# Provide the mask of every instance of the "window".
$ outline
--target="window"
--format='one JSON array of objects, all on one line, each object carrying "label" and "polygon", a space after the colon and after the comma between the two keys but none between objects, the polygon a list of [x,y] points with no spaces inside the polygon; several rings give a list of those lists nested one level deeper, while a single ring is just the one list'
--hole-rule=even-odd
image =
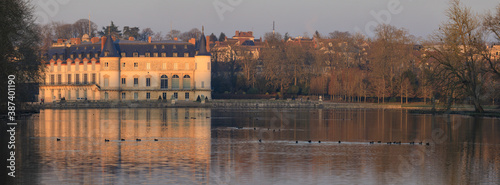
[{"label": "window", "polygon": [[187,45],[184,45],[184,49],[187,49]]},{"label": "window", "polygon": [[80,78],[79,74],[75,74],[75,82],[76,84],[80,84]]},{"label": "window", "polygon": [[134,78],[134,87],[138,87],[138,78]]},{"label": "window", "polygon": [[189,63],[185,63],[185,70],[189,70]]},{"label": "window", "polygon": [[108,64],[110,63],[106,62],[105,61],[104,67],[107,68],[108,68]]},{"label": "window", "polygon": [[59,59],[63,60],[64,58],[63,59],[64,55],[60,54],[62,55],[59,55]]},{"label": "window", "polygon": [[138,69],[138,63],[136,63],[138,62],[134,63],[134,69]]},{"label": "window", "polygon": [[165,45],[162,45],[162,49],[165,49]]},{"label": "window", "polygon": [[166,53],[164,51],[162,54],[161,52],[161,57],[166,57]]},{"label": "window", "polygon": [[84,97],[86,100],[87,96],[87,90],[85,88],[84,93]]},{"label": "window", "polygon": [[162,75],[161,78],[161,89],[167,89],[168,87],[168,77],[166,75]]},{"label": "window", "polygon": [[177,70],[178,69],[178,65],[179,64],[175,63],[173,65],[174,70]]},{"label": "window", "polygon": [[189,53],[185,52],[187,53],[184,53],[184,57],[189,57]]},{"label": "window", "polygon": [[53,85],[54,85],[55,81],[54,83],[54,75],[50,75],[50,84]]},{"label": "window", "polygon": [[121,96],[121,97],[123,100],[126,99],[126,93],[122,93]]},{"label": "window", "polygon": [[126,57],[126,53],[124,52],[122,52],[121,55],[121,57]]},{"label": "window", "polygon": [[153,54],[154,57],[158,57],[158,53],[156,52],[154,53]]},{"label": "window", "polygon": [[134,100],[138,100],[138,93],[136,92],[134,92]]},{"label": "window", "polygon": [[204,88],[204,81],[202,81],[201,84],[201,88]]},{"label": "window", "polygon": [[133,57],[138,57],[138,52],[133,52]]},{"label": "window", "polygon": [[126,84],[126,78],[121,78],[121,84],[124,85]]},{"label": "window", "polygon": [[179,76],[177,75],[173,75],[172,78],[172,88],[175,89],[179,89]]},{"label": "window", "polygon": [[157,49],[157,47],[158,46],[154,45],[154,49]]},{"label": "window", "polygon": [[89,60],[91,58],[91,54],[89,53],[87,53],[86,56]]},{"label": "window", "polygon": [[189,100],[189,93],[187,91],[185,94],[185,100]]},{"label": "window", "polygon": [[174,45],[173,47],[174,51],[176,49],[176,45]]},{"label": "window", "polygon": [[68,98],[66,99],[70,100],[71,98],[71,90],[68,90],[68,96],[67,94]]},{"label": "window", "polygon": [[162,93],[163,100],[166,100],[167,98],[167,93],[163,92],[165,93]]},{"label": "window", "polygon": [[146,67],[148,71],[149,69],[150,71],[150,63],[147,63]]},{"label": "window", "polygon": [[99,53],[95,53],[94,56],[95,54],[94,58],[98,58],[99,57]]},{"label": "window", "polygon": [[178,55],[179,54],[174,52],[173,55],[173,57],[177,57]]},{"label": "window", "polygon": [[[107,57],[109,55],[109,51],[105,51],[104,53],[104,57]],[[79,58],[81,58],[81,55],[79,55]]]},{"label": "window", "polygon": [[104,78],[104,87],[108,87],[109,83],[109,78]]},{"label": "window", "polygon": [[125,68],[126,64],[125,66],[126,63],[122,63],[122,67]]},{"label": "window", "polygon": [[57,54],[53,54],[55,55],[52,55],[52,59],[55,60],[57,59]]},{"label": "window", "polygon": [[151,79],[150,78],[146,78],[146,86],[148,87],[152,86],[150,85]]},{"label": "window", "polygon": [[146,52],[145,55],[145,57],[150,57],[150,53],[148,52]]},{"label": "window", "polygon": [[70,57],[72,59],[74,59],[74,54],[71,54]]},{"label": "window", "polygon": [[57,76],[57,84],[61,84],[62,82],[62,76],[63,75],[59,74]]},{"label": "window", "polygon": [[109,99],[109,95],[108,92],[105,92],[104,95],[105,100],[108,100]]},{"label": "window", "polygon": [[151,96],[149,92],[147,92],[146,95],[146,99],[149,100],[150,100],[151,97],[149,96]]},{"label": "window", "polygon": [[76,99],[80,98],[79,97],[79,90],[76,90],[75,95],[76,93]]},{"label": "window", "polygon": [[70,74],[68,74],[67,79],[68,84],[71,84],[72,83],[71,78],[72,75]]},{"label": "window", "polygon": [[190,77],[189,75],[185,75],[183,78],[183,89],[190,89]]},{"label": "window", "polygon": [[165,64],[167,63],[162,63],[162,69],[165,70],[167,65]]},{"label": "window", "polygon": [[83,82],[84,84],[88,84],[88,75],[87,74],[83,74]]},{"label": "window", "polygon": [[91,79],[92,84],[95,84],[96,82],[96,75],[94,72],[92,75],[92,81]]},{"label": "window", "polygon": [[178,93],[176,92],[174,92],[174,99],[178,99]]}]

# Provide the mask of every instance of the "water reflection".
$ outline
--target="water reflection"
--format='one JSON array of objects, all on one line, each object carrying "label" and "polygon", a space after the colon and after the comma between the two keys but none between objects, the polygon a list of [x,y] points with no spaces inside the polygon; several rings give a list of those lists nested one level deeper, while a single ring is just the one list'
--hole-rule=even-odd
[{"label": "water reflection", "polygon": [[[28,133],[23,141],[23,150],[30,150],[22,159],[23,163],[20,172],[23,178],[18,182],[29,184],[36,182],[44,184],[139,184],[143,183],[160,184],[375,184],[496,184],[500,183],[500,136],[499,120],[491,118],[477,118],[455,115],[415,115],[399,110],[385,110],[379,109],[365,110],[267,109],[181,109],[93,109],[71,110],[46,110],[26,122]],[[402,145],[386,144],[393,141],[401,141]],[[417,145],[407,144],[416,140]],[[375,144],[368,143],[375,140]]]}]

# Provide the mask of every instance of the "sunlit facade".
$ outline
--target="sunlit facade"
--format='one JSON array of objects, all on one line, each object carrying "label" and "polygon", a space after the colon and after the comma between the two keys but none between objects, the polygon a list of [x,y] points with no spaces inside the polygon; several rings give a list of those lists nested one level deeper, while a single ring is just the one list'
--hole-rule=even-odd
[{"label": "sunlit facade", "polygon": [[61,40],[51,48],[45,58],[47,58],[45,72],[43,76],[44,83],[40,85],[40,93],[39,100],[43,99],[47,102],[64,100],[68,101],[83,100],[98,101],[147,100],[196,100],[198,96],[211,99],[211,72],[210,53],[206,51],[206,40],[203,33],[196,49],[196,42],[166,41],[144,41],[110,39],[105,37],[92,39],[88,42],[82,42],[78,39],[72,40],[71,44],[66,44]]}]

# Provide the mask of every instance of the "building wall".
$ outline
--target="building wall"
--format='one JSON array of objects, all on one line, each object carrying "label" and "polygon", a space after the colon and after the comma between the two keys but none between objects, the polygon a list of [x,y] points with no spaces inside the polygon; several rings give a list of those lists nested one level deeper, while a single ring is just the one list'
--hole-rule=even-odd
[{"label": "building wall", "polygon": [[[188,100],[194,101],[197,97],[202,95],[211,99],[211,81],[210,56],[198,56],[194,57],[101,57],[98,63],[96,59],[87,60],[89,59],[76,59],[72,65],[73,60],[69,59],[65,65],[59,58],[57,61],[51,60],[45,71],[45,84],[40,86],[40,99],[43,98],[46,102],[57,101],[63,98],[69,101],[77,100],[77,98],[87,98],[87,100],[105,100],[110,101],[133,100],[148,100],[147,95],[149,92],[149,100],[165,99],[170,100],[173,95],[177,93],[177,100]],[[167,76],[168,88],[161,88],[161,81],[163,74]],[[172,87],[174,80],[178,81],[178,87]],[[92,81],[93,73],[95,76],[95,85]],[[150,86],[146,84],[147,79],[150,79]],[[122,79],[125,79],[124,84],[122,84]],[[61,75],[61,81],[57,75]],[[189,94],[187,99],[185,93]],[[87,77],[86,84],[84,77]],[[174,75],[179,77],[174,79]],[[137,84],[133,82],[137,79]]]}]

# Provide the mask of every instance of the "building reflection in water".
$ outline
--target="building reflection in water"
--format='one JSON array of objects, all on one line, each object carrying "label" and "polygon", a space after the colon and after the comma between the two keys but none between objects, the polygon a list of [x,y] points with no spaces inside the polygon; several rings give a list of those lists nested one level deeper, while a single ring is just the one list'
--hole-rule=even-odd
[{"label": "building reflection in water", "polygon": [[[478,118],[456,115],[420,115],[410,114],[403,110],[385,110],[381,109],[361,110],[282,109],[278,110],[256,109],[177,109],[117,109],[43,110],[33,123],[30,137],[39,138],[36,153],[40,158],[22,168],[33,168],[38,179],[34,182],[49,184],[73,183],[92,184],[139,184],[143,183],[164,184],[329,184],[333,182],[341,184],[403,184],[462,184],[499,183],[500,165],[500,136],[499,120],[491,118]],[[412,141],[430,142],[431,146],[407,144]],[[402,145],[386,145],[390,141],[402,141]],[[382,143],[368,144],[369,140]],[[57,143],[56,138],[62,139]]]},{"label": "building reflection in water", "polygon": [[[40,179],[42,183],[55,184],[76,182],[86,184],[127,184],[131,182],[160,182],[165,183],[208,182],[207,172],[210,165],[210,118],[210,109],[83,109],[81,110],[44,110],[39,116],[40,121],[35,124],[35,137],[43,138],[40,142],[40,150],[42,167],[40,173],[52,172],[57,178]],[[60,142],[55,142],[56,138],[61,138]],[[109,138],[109,142],[104,141]]]}]

